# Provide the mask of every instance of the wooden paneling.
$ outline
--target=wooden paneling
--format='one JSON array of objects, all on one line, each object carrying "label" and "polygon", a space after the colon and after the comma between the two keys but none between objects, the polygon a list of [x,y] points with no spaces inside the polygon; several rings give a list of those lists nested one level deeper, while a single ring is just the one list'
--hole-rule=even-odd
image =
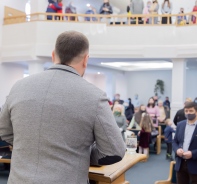
[{"label": "wooden paneling", "polygon": [[26,20],[26,16],[25,12],[20,11],[6,6],[4,8],[4,24],[11,24],[25,22]]}]

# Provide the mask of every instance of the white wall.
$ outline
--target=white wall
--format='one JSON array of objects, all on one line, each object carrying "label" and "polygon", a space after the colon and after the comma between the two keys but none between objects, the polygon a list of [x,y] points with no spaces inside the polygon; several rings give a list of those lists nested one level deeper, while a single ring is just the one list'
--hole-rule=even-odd
[{"label": "white wall", "polygon": [[[28,59],[34,60],[38,57],[51,57],[51,52],[54,48],[55,42],[58,35],[64,31],[73,30],[79,31],[85,34],[88,38],[90,42],[90,56],[96,58],[184,58],[197,57],[197,38],[196,34],[197,30],[197,26],[187,26],[183,27],[169,26],[146,26],[142,28],[141,26],[136,27],[128,26],[106,26],[105,24],[89,23],[83,23],[50,22],[46,21],[42,22],[30,22],[26,23],[9,25],[3,26],[3,61],[16,61],[23,56],[25,61],[30,60]],[[17,33],[17,37],[13,33],[13,29]]]},{"label": "white wall", "polygon": [[[133,98],[136,93],[139,94],[139,97],[142,103],[147,104],[148,99],[152,96],[154,95],[154,87],[157,79],[160,79],[164,81],[165,85],[165,92],[163,96],[161,96],[161,99],[164,100],[165,96],[169,96],[170,100],[171,98],[171,94],[172,86],[171,88],[172,82],[172,71],[170,70],[163,70],[159,71],[144,71],[126,72],[127,83],[128,87],[128,96],[130,96]],[[191,69],[186,71],[186,92],[185,99],[186,97],[190,97],[193,99],[197,97],[197,84],[196,80],[197,76],[197,70],[191,70]]]},{"label": "white wall", "polygon": [[[0,0],[0,87],[0,106],[1,106],[5,103],[6,97],[9,93],[11,88],[15,83],[18,80],[23,78],[24,68],[23,66],[11,63],[9,64],[2,64],[1,58],[2,52],[2,32],[4,13],[4,6],[8,6],[23,11],[25,11],[25,6],[26,0]],[[13,29],[13,34],[14,32],[16,36],[16,33]]]},{"label": "white wall", "polygon": [[2,29],[4,14],[4,6],[7,6],[12,7],[19,10],[24,11],[25,11],[25,5],[27,0],[0,0],[0,53],[1,51],[2,35]]},{"label": "white wall", "polygon": [[20,65],[13,64],[9,63],[11,64],[0,64],[0,97],[0,106],[1,106],[5,103],[6,97],[9,94],[10,90],[15,83],[19,80],[23,78],[24,71],[24,67]]},{"label": "white wall", "polygon": [[104,74],[99,74],[101,75],[95,74],[87,73],[84,75],[84,79],[93,84],[100,89],[105,92],[106,90],[106,78]]},{"label": "white wall", "polygon": [[[107,96],[112,100],[114,96],[114,94],[119,93],[122,99],[126,99],[128,98],[127,93],[127,87],[126,82],[125,73],[121,71],[110,69],[97,66],[88,65],[88,67],[86,71],[86,75],[92,74],[97,75],[97,72],[99,72],[106,77],[104,78],[106,79],[101,79],[101,77],[99,82],[97,78],[98,84],[99,86],[95,83],[94,84],[98,87],[102,85],[99,85],[102,83],[103,88],[102,88],[105,93],[106,91]],[[88,79],[91,83],[95,82],[93,78],[89,79]],[[105,81],[105,85],[103,85],[102,81]]]},{"label": "white wall", "polygon": [[[165,90],[164,95],[159,95],[163,101],[167,95],[170,99],[171,101],[172,81],[172,71],[170,70],[161,70],[143,71],[125,72],[114,71],[116,70],[104,69],[103,71],[98,67],[89,66],[89,70],[87,70],[87,74],[85,76],[86,79],[107,93],[110,98],[112,99],[114,94],[116,93],[120,93],[122,99],[133,98],[137,92],[141,101],[141,103],[147,104],[148,99],[152,96],[154,95],[154,87],[157,79],[160,79],[164,81],[165,85]],[[193,99],[197,97],[197,85],[195,81],[197,77],[197,70],[191,69],[186,71],[186,92],[185,99],[186,97],[190,97]],[[105,77],[100,77],[103,75],[99,76],[100,75],[89,73],[91,72],[95,72],[96,74],[96,71],[101,71],[104,76],[105,74]],[[96,76],[101,79],[96,81],[95,77]],[[90,68],[96,69],[94,70],[90,70]]]},{"label": "white wall", "polygon": [[196,80],[197,78],[197,69],[193,70],[195,69],[189,69],[191,70],[187,70],[186,75],[186,96],[188,97],[192,97],[190,98],[195,99],[197,96],[197,84]]},{"label": "white wall", "polygon": [[134,98],[134,95],[137,94],[139,95],[139,100],[140,98],[141,103],[147,104],[149,98],[153,96],[154,96],[154,87],[157,79],[160,79],[164,81],[165,85],[165,92],[164,96],[169,96],[170,100],[171,98],[171,87],[172,71],[168,70],[164,71],[146,71],[126,72],[127,83],[128,87],[128,95]]}]

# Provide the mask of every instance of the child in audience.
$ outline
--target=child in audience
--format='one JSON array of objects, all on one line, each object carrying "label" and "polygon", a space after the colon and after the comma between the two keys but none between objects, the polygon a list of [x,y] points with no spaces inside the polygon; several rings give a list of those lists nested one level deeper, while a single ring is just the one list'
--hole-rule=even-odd
[{"label": "child in audience", "polygon": [[167,148],[166,159],[168,159],[172,161],[173,160],[172,153],[172,133],[176,131],[171,127],[173,123],[172,122],[170,119],[168,119],[164,122],[166,123],[166,127],[164,131],[165,141],[167,145]]},{"label": "child in audience", "polygon": [[140,124],[141,130],[138,134],[140,138],[139,145],[139,153],[143,153],[147,155],[148,155],[149,146],[151,139],[151,133],[153,126],[152,120],[149,114],[145,113],[144,114],[143,112],[142,117]]}]

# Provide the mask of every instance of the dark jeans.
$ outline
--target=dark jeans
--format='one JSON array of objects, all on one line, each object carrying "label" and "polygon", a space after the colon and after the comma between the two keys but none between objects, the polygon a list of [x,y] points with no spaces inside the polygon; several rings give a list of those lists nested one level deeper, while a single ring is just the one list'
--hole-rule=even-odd
[{"label": "dark jeans", "polygon": [[167,154],[172,155],[172,143],[166,143],[167,145]]},{"label": "dark jeans", "polygon": [[[168,22],[168,17],[162,17],[162,24],[167,24]],[[172,23],[171,16],[169,19],[169,24],[171,24]]]},{"label": "dark jeans", "polygon": [[187,161],[183,160],[182,161],[181,166],[179,171],[177,173],[177,179],[178,183],[176,184],[197,184],[197,174],[189,174],[188,171],[187,165]]}]

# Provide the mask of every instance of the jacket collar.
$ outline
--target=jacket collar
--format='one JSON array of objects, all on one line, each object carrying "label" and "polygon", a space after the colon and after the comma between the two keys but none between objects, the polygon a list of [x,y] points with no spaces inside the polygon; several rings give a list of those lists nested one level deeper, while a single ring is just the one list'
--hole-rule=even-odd
[{"label": "jacket collar", "polygon": [[190,144],[191,146],[191,144],[194,139],[196,135],[197,137],[197,125],[195,125],[195,129],[193,133],[192,138]]},{"label": "jacket collar", "polygon": [[185,130],[187,121],[185,120],[182,128],[181,129],[181,134],[180,134],[182,138],[182,142],[184,142],[185,134]]},{"label": "jacket collar", "polygon": [[55,69],[56,68],[69,71],[70,72],[74,73],[79,76],[81,77],[79,73],[72,67],[67,65],[57,64],[56,64],[52,66],[48,69]]}]

